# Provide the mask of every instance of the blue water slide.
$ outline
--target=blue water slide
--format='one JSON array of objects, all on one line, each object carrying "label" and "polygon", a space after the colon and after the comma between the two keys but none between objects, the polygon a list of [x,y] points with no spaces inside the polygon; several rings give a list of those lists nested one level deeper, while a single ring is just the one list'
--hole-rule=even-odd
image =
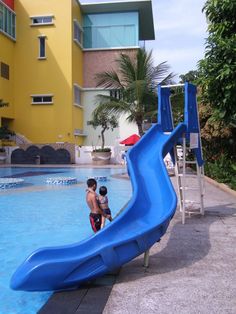
[{"label": "blue water slide", "polygon": [[187,127],[187,134],[185,135],[188,141],[190,138],[190,133],[194,133],[198,134],[198,147],[193,149],[193,152],[196,158],[197,162],[199,166],[203,166],[204,162],[202,154],[201,142],[200,137],[200,126],[199,124],[197,99],[196,94],[197,96],[197,87],[194,85],[187,82],[185,84],[185,102],[184,117],[185,117],[184,121]]},{"label": "blue water slide", "polygon": [[175,212],[177,204],[177,197],[168,175],[163,159],[168,152],[172,149],[175,143],[186,130],[186,125],[182,122],[169,135],[164,134],[160,124],[155,124],[129,152],[127,158],[128,166],[133,189],[133,195],[127,206],[113,222],[91,237],[76,244],[58,247],[42,248],[32,253],[14,273],[11,280],[11,288],[17,290],[36,291],[59,290],[78,287],[82,283],[100,276],[121,266],[146,251],[165,234],[167,227]]}]

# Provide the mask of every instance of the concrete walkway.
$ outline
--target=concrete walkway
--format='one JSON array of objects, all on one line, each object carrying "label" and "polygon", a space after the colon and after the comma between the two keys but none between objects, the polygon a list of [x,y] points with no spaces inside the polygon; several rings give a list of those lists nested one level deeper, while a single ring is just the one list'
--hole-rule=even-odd
[{"label": "concrete walkway", "polygon": [[[205,205],[205,216],[196,215],[186,219],[186,225],[181,225],[181,216],[178,210],[161,242],[153,246],[150,251],[150,265],[148,269],[143,268],[143,255],[123,266],[111,293],[105,308],[102,314],[125,314],[148,313],[169,314],[173,313],[184,314],[213,314],[236,313],[236,197],[225,192],[206,182]],[[187,197],[192,200],[196,199],[196,190]],[[175,182],[175,178],[171,179]]]}]

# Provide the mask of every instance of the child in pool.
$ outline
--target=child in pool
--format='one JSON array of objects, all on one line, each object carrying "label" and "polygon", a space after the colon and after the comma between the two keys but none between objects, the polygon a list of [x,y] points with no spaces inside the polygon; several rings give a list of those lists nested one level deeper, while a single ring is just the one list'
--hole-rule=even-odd
[{"label": "child in pool", "polygon": [[105,220],[106,218],[110,220],[108,221],[112,221],[111,211],[108,204],[107,189],[105,186],[101,186],[99,189],[99,194],[97,199],[98,203],[99,206],[103,213],[101,225],[101,227],[102,229],[105,225]]}]

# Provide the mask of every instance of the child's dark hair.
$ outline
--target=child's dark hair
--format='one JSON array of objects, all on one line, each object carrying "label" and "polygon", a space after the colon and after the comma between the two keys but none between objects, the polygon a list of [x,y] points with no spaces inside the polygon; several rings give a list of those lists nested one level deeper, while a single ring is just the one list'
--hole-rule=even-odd
[{"label": "child's dark hair", "polygon": [[95,185],[97,185],[97,181],[93,178],[89,178],[87,181],[87,185],[89,189],[90,188],[94,186]]},{"label": "child's dark hair", "polygon": [[106,186],[101,186],[99,189],[99,194],[103,196],[105,196],[107,194],[107,190]]}]

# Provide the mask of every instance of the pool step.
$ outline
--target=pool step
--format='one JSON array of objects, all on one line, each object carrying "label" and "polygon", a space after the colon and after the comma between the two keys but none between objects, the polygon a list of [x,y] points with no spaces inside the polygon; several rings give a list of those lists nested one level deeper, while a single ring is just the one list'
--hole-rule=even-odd
[{"label": "pool step", "polygon": [[113,286],[119,273],[120,269],[113,272],[95,280],[83,286],[79,289],[72,291],[57,292],[53,294],[45,304],[38,312],[37,314],[50,314],[54,313],[61,314],[69,314],[82,313],[86,314],[88,313],[101,314],[104,309],[111,292]]}]

